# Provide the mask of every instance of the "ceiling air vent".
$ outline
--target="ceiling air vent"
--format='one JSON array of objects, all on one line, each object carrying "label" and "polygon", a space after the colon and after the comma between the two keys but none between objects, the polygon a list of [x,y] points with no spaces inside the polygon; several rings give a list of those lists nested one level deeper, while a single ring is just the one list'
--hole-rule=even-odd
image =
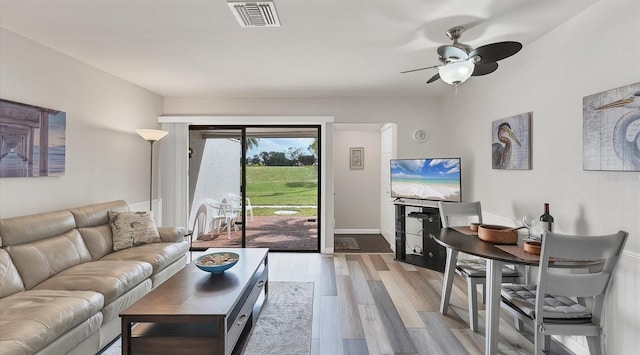
[{"label": "ceiling air vent", "polygon": [[272,1],[246,2],[245,1],[227,1],[227,3],[239,24],[243,27],[279,27],[280,23],[276,12],[275,5]]}]

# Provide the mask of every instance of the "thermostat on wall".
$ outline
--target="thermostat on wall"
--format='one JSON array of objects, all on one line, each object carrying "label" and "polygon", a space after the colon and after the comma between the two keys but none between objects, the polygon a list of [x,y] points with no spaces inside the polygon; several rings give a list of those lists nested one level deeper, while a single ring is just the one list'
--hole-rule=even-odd
[{"label": "thermostat on wall", "polygon": [[416,129],[413,133],[413,140],[419,143],[423,143],[427,140],[428,136],[426,130],[422,129]]}]

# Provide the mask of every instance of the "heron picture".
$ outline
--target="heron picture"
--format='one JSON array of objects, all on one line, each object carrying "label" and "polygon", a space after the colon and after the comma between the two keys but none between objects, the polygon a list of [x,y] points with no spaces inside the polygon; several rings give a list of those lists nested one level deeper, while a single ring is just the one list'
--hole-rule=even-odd
[{"label": "heron picture", "polygon": [[531,169],[531,121],[532,113],[528,112],[492,122],[492,165],[493,169],[523,170],[527,170]]},{"label": "heron picture", "polygon": [[0,99],[0,177],[64,176],[65,168],[66,144],[65,140],[66,122],[66,112]]},{"label": "heron picture", "polygon": [[640,83],[637,83],[583,97],[583,170],[630,171],[640,171]]}]

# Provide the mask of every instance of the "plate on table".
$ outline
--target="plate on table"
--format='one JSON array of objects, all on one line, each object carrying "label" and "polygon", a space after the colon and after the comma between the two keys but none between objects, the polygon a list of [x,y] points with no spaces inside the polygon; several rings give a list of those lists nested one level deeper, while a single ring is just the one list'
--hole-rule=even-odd
[{"label": "plate on table", "polygon": [[239,254],[231,252],[216,252],[214,253],[206,254],[199,257],[195,260],[195,265],[201,270],[215,274],[219,274],[232,267],[238,262],[239,258]]}]

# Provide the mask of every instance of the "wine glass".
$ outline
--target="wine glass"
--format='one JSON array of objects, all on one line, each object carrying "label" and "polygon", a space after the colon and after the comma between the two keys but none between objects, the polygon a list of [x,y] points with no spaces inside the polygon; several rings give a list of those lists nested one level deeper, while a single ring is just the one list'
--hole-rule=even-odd
[{"label": "wine glass", "polygon": [[532,216],[527,214],[522,217],[522,222],[524,226],[527,230],[527,235],[528,239],[531,239],[531,230],[533,226],[535,223],[535,218]]}]

